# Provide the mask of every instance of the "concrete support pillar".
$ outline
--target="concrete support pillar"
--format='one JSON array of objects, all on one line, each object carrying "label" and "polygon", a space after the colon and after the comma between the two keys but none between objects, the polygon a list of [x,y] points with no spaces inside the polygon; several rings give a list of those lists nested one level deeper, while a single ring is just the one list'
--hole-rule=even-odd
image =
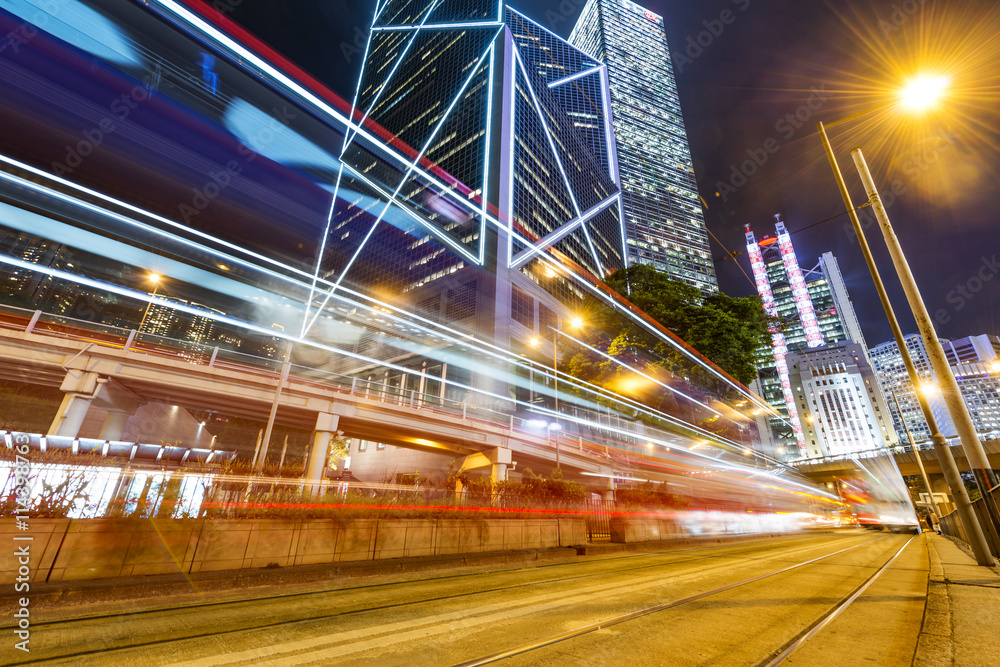
[{"label": "concrete support pillar", "polygon": [[327,413],[318,413],[317,421],[313,436],[313,444],[309,453],[306,474],[307,487],[311,494],[318,494],[321,487],[322,476],[327,463],[329,451],[329,444],[331,439],[338,436],[339,416]]},{"label": "concrete support pillar", "polygon": [[[100,376],[94,372],[72,368],[67,371],[60,388],[65,393],[60,407],[48,431],[49,435],[76,437],[91,406],[109,411],[109,416],[102,428],[101,439],[120,439],[125,422],[144,401],[110,378]],[[111,417],[113,412],[124,413],[123,419],[119,416]],[[109,435],[105,437],[105,430]]]},{"label": "concrete support pillar", "polygon": [[507,469],[512,460],[512,451],[506,447],[498,447],[489,452],[489,456],[491,467],[490,478],[492,490],[492,500],[494,504],[497,504],[499,497],[496,483],[506,481]]},{"label": "concrete support pillar", "polygon": [[78,436],[80,429],[93,400],[104,380],[99,377],[97,373],[74,369],[69,369],[60,387],[65,394],[59,409],[47,433],[51,435],[74,437]]},{"label": "concrete support pillar", "polygon": [[118,441],[122,440],[126,424],[132,413],[116,410],[110,410],[107,415],[103,423],[98,437],[102,440],[111,441]]},{"label": "concrete support pillar", "polygon": [[80,429],[93,401],[92,397],[74,393],[66,393],[63,398],[61,405],[48,431],[48,435],[75,437],[79,434]]},{"label": "concrete support pillar", "polygon": [[495,463],[491,465],[491,473],[490,477],[493,484],[507,480],[507,472],[508,466],[504,463]]},{"label": "concrete support pillar", "polygon": [[947,502],[940,507],[941,511],[946,514],[953,512],[956,508],[954,500],[950,493],[950,488],[944,476],[942,475],[930,475],[931,487],[932,492],[936,494],[941,493],[947,495]]},{"label": "concrete support pillar", "polygon": [[615,491],[616,485],[613,477],[614,473],[612,469],[603,469],[600,471],[608,477],[603,477],[605,488],[601,491],[602,499],[606,502],[613,502],[615,499]]}]

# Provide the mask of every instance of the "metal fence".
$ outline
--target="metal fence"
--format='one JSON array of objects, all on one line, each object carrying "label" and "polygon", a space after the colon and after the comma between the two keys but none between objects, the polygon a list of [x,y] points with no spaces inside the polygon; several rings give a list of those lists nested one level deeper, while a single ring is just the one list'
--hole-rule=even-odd
[{"label": "metal fence", "polygon": [[[972,503],[972,507],[985,535],[990,550],[994,557],[1000,558],[1000,523],[994,520],[993,516],[1000,516],[1000,484],[991,490],[984,496]],[[960,539],[968,544],[970,541],[956,510],[940,519],[942,533]],[[989,508],[986,503],[990,503]]]},{"label": "metal fence", "polygon": [[615,502],[603,500],[590,500],[586,505],[586,520],[589,542],[602,541],[610,541],[611,535],[610,522],[611,514],[615,509]]}]

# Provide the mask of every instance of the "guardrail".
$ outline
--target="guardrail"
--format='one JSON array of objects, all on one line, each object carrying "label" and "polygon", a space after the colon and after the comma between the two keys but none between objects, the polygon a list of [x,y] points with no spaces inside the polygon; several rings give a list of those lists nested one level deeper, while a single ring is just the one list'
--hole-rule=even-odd
[{"label": "guardrail", "polygon": [[[994,557],[1000,559],[1000,525],[994,521],[993,516],[1000,516],[1000,484],[971,504],[985,535],[989,548]],[[940,517],[941,532],[969,544],[970,541],[956,510],[947,515]],[[987,502],[991,505],[993,512],[987,506]]]}]

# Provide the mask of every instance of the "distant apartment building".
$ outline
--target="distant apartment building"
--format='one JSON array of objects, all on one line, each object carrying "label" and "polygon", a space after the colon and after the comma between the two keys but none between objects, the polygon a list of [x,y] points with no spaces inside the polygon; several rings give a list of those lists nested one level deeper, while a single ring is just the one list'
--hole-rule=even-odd
[{"label": "distant apartment building", "polygon": [[[1000,429],[1000,336],[982,334],[954,340],[940,340],[978,432],[986,434]],[[928,440],[931,435],[895,340],[873,346],[869,351],[871,361],[891,408],[894,427],[901,438],[905,438],[904,423],[917,441]],[[936,388],[937,378],[931,366],[922,338],[914,333],[903,336],[922,385],[919,390],[924,392],[941,433],[947,437],[955,436],[957,432],[940,392]],[[898,401],[898,411],[892,398],[893,393]]]}]

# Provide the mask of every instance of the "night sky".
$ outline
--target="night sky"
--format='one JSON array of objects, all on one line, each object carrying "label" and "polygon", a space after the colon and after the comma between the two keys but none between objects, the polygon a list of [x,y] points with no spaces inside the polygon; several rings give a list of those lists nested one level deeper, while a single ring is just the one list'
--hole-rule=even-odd
[{"label": "night sky", "polygon": [[[848,152],[861,145],[925,300],[943,338],[1000,331],[1000,229],[996,215],[1000,158],[1000,10],[994,1],[892,0],[830,4],[809,0],[712,0],[705,2],[647,0],[644,6],[664,16],[701,196],[707,204],[706,216],[721,289],[732,295],[755,294],[746,255],[724,260],[728,251],[744,251],[743,225],[750,222],[759,238],[773,231],[774,214],[780,214],[791,232],[803,268],[812,268],[821,252],[832,251],[837,257],[870,346],[892,338],[846,214],[822,223],[845,210],[814,126],[875,107],[872,111],[828,130],[856,206],[867,200]],[[364,0],[292,0],[280,3],[249,0],[229,0],[231,17],[349,100],[353,95],[375,2]],[[909,119],[890,104],[892,90],[920,68],[947,75],[953,83],[940,110]],[[567,37],[586,0],[535,0],[509,4],[560,35]],[[905,332],[916,329],[876,224],[869,226],[867,236]],[[897,195],[885,195],[894,185]]]}]

